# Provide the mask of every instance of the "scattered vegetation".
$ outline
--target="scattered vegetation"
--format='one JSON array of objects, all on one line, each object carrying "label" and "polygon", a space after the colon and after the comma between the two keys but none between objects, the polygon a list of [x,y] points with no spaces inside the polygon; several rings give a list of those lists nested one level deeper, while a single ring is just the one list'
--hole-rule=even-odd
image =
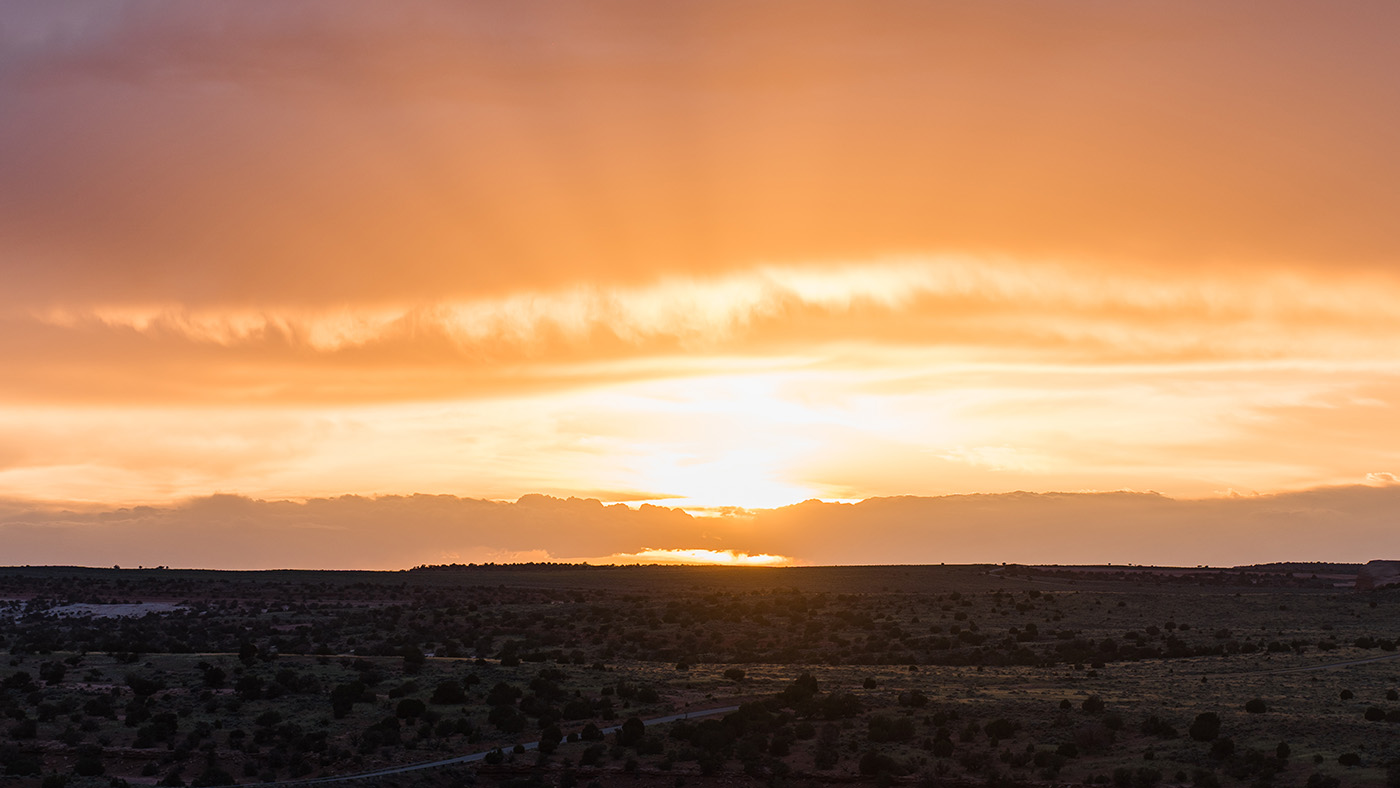
[{"label": "scattered vegetation", "polygon": [[[474,752],[489,753],[479,765],[417,773],[410,784],[458,784],[488,777],[506,785],[601,785],[621,774],[693,788],[717,780],[950,784],[1167,786],[1400,785],[1400,747],[1390,726],[1400,721],[1400,661],[1364,661],[1396,654],[1396,590],[1356,593],[1320,587],[1307,577],[1249,569],[1226,582],[1215,572],[1165,578],[1150,573],[1005,567],[909,567],[801,570],[532,566],[427,568],[399,573],[235,573],[14,568],[0,570],[0,761],[6,785],[220,785],[346,774]],[[730,706],[736,711],[657,724],[659,716]]]}]

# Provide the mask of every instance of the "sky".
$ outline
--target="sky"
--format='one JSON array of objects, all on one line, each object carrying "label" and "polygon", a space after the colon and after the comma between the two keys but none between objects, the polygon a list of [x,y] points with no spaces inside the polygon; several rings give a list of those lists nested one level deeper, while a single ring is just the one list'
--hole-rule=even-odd
[{"label": "sky", "polygon": [[1400,466],[1400,120],[1400,8],[1389,2],[734,2],[166,2],[0,3],[0,562],[396,568],[445,560],[715,560],[757,564],[994,561],[1248,563],[1257,560],[1363,560],[1400,554],[1400,528],[1384,529]]}]

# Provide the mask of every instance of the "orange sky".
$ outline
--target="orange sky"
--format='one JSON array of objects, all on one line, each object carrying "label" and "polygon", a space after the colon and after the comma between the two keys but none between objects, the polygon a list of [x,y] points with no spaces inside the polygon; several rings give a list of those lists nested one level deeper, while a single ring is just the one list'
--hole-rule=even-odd
[{"label": "orange sky", "polygon": [[[1285,558],[1329,550],[1325,528],[1370,528],[1368,495],[1400,474],[1400,49],[1400,8],[1385,2],[712,2],[594,4],[509,2],[80,3],[0,5],[0,529],[0,564],[77,562],[74,536],[124,507],[150,504],[189,565],[229,560],[186,514],[216,492],[266,502],[425,494],[512,501],[529,494],[662,504],[712,514],[724,505],[766,510],[804,501],[1013,492],[1154,491],[1181,502],[1327,488],[1358,495]],[[594,558],[688,548],[815,561],[942,561],[939,523],[872,531],[886,547],[865,552],[834,534],[875,524],[780,526],[815,511],[660,520],[620,536],[557,544],[544,533],[493,541],[468,517],[424,531],[411,561],[466,554]],[[1248,550],[1180,557],[1138,530],[1137,518],[1090,507],[1086,522],[1045,517],[1031,548],[1068,538],[1088,556],[1095,527],[1120,528],[1122,560],[1249,561]],[[372,531],[405,527],[372,506],[336,566],[383,565]],[[959,560],[1005,560],[990,546],[958,552]],[[54,519],[65,508],[97,520]]]}]

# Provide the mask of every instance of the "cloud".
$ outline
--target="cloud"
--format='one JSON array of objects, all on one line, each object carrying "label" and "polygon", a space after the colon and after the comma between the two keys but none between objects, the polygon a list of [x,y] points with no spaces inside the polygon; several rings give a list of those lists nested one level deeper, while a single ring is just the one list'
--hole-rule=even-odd
[{"label": "cloud", "polygon": [[1384,441],[1396,392],[1400,241],[1390,228],[1400,207],[1397,90],[1396,7],[1376,3],[1278,11],[1264,2],[1107,4],[1090,0],[959,5],[896,1],[858,10],[845,4],[712,2],[679,8],[629,0],[539,14],[517,3],[404,0],[390,12],[373,3],[295,0],[235,11],[213,2],[0,5],[0,369],[0,492],[44,499],[158,503],[229,489],[264,498],[437,491],[511,499],[526,491],[635,500],[704,494],[706,505],[1013,489],[1277,490],[1359,479],[1400,457]]},{"label": "cloud", "polygon": [[636,1],[538,16],[509,3],[406,2],[390,13],[371,4],[302,2],[231,12],[215,3],[86,5],[4,11],[0,99],[9,120],[0,132],[0,232],[6,239],[6,300],[24,304],[334,304],[472,297],[595,282],[634,284],[665,275],[710,276],[760,263],[951,253],[1082,260],[1155,271],[1217,266],[1389,267],[1400,249],[1386,225],[1397,204],[1395,52],[1382,35],[1400,12],[1381,3],[1273,14],[1269,4],[1060,4],[1052,14],[1029,0],[995,8],[890,3],[879,10],[718,2],[684,11]]},{"label": "cloud", "polygon": [[462,562],[633,552],[656,533],[684,531],[691,518],[682,512],[651,506],[631,509],[624,505],[605,506],[596,500],[528,495],[513,503],[428,495],[320,498],[301,502],[256,500],[240,496],[214,495],[172,506],[136,507],[100,511],[68,509],[50,505],[27,508],[11,503],[0,522],[7,564],[61,563],[269,568],[403,568],[422,563],[440,563],[446,555]]},{"label": "cloud", "polygon": [[579,560],[584,555],[629,562],[725,562],[741,564],[1036,563],[1151,563],[1167,565],[1229,565],[1288,560],[1361,561],[1400,553],[1393,517],[1400,488],[1357,486],[1315,489],[1274,495],[1181,500],[1150,493],[1019,493],[869,499],[856,504],[809,502],[773,510],[751,511],[742,516],[692,517],[678,510],[645,505],[635,509],[588,500],[529,495],[513,503],[443,496],[350,496],[294,502],[219,495],[171,506],[110,509],[0,502],[0,531],[8,564],[151,565],[222,568],[405,568],[421,563],[521,560]]},{"label": "cloud", "polygon": [[994,259],[897,258],[891,260],[761,268],[711,279],[675,278],[644,286],[582,286],[431,304],[317,309],[282,307],[190,309],[179,305],[30,309],[0,315],[0,355],[15,373],[0,382],[0,397],[38,402],[98,400],[129,403],[360,402],[487,397],[710,372],[719,364],[778,363],[887,364],[903,348],[929,362],[1082,366],[1150,364],[1257,365],[1264,362],[1390,368],[1396,354],[1386,332],[1400,327],[1400,282],[1378,277],[1247,272],[1178,278]]},{"label": "cloud", "polygon": [[1242,498],[1174,499],[1152,493],[1023,493],[867,500],[857,504],[808,503],[764,513],[755,523],[765,549],[797,555],[809,563],[887,563],[891,562],[1148,563],[1175,565],[1229,565],[1288,560],[1363,561],[1400,552],[1400,540],[1394,533],[1392,508],[1400,499],[1394,488],[1338,487]]},{"label": "cloud", "polygon": [[[470,364],[410,359],[339,369],[332,362],[272,363],[249,357],[199,370],[199,358],[167,360],[138,375],[135,363],[122,371],[123,389],[98,392],[106,368],[35,357],[38,370],[69,370],[69,398],[13,397],[0,412],[0,494],[55,500],[155,503],[227,490],[265,498],[428,492],[510,499],[532,492],[630,502],[671,498],[680,505],[770,507],[807,499],[1059,489],[1156,489],[1172,495],[1198,496],[1229,488],[1270,491],[1354,482],[1400,458],[1388,437],[1400,429],[1400,383],[1386,358],[1262,358],[1137,362],[1054,360],[1023,348],[963,349],[893,343],[792,347],[783,354],[682,354],[574,362]],[[34,384],[22,375],[0,381],[14,387]]]}]

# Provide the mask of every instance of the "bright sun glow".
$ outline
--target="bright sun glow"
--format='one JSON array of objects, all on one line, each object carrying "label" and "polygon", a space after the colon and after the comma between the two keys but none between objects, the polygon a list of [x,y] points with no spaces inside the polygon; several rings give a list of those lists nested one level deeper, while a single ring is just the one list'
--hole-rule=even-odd
[{"label": "bright sun glow", "polygon": [[804,455],[818,448],[809,432],[816,426],[834,419],[833,413],[807,406],[784,389],[795,377],[782,374],[749,374],[690,378],[610,391],[612,401],[598,404],[614,412],[624,408],[631,414],[632,442],[645,448],[627,467],[627,487],[660,492],[672,497],[657,503],[691,509],[713,507],[772,508],[830,494],[823,490],[791,480],[791,471]]},{"label": "bright sun glow", "polygon": [[662,462],[643,482],[646,488],[672,491],[677,497],[653,501],[657,504],[689,509],[699,509],[732,506],[748,509],[778,507],[821,496],[816,490],[772,479],[776,462],[771,452],[737,450],[713,460],[698,461],[688,458],[657,458]]},{"label": "bright sun glow", "polygon": [[765,554],[751,554],[730,550],[716,550],[695,548],[687,549],[658,549],[648,548],[635,553],[613,555],[605,559],[609,562],[627,564],[636,563],[691,564],[703,564],[741,566],[780,566],[792,563],[791,559],[784,556]]}]

